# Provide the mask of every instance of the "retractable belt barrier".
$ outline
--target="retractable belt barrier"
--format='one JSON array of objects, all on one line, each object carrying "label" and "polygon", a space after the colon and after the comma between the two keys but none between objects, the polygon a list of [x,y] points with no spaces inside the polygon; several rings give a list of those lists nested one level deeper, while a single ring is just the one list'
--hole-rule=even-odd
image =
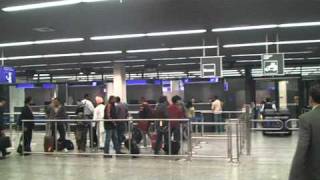
[{"label": "retractable belt barrier", "polygon": [[[299,128],[298,124],[300,120],[298,119],[290,119],[285,122],[285,126],[288,130],[295,131],[299,130]],[[294,122],[295,123],[296,123],[295,126],[297,127],[292,127]]]},{"label": "retractable belt barrier", "polygon": [[[158,156],[163,157],[182,157],[190,160],[193,158],[226,158],[230,160],[230,162],[239,162],[240,155],[244,146],[245,138],[245,122],[240,119],[227,119],[226,122],[192,122],[188,119],[105,119],[97,120],[75,119],[60,119],[56,120],[50,119],[45,119],[43,120],[22,120],[22,127],[23,129],[28,122],[37,122],[46,123],[46,136],[49,131],[55,133],[50,135],[54,138],[54,149],[50,152],[46,152],[42,149],[36,148],[31,152],[24,151],[25,145],[22,145],[24,154],[43,154],[66,155],[103,155],[126,156],[137,157],[141,156],[150,157]],[[67,129],[66,136],[71,139],[72,130],[72,126],[76,126],[80,123],[85,123],[92,124],[88,127],[91,129],[90,134],[90,139],[92,143],[93,137],[92,131],[93,125],[95,123],[98,132],[96,132],[99,145],[100,134],[99,127],[102,122],[126,123],[127,127],[127,130],[125,134],[128,145],[126,152],[124,154],[116,152],[109,154],[99,150],[98,148],[93,147],[93,142],[90,147],[84,152],[69,151],[58,149],[58,134],[61,124]],[[216,156],[193,154],[193,150],[192,141],[199,139],[213,139],[218,136],[224,138],[227,142],[227,155]],[[145,148],[141,153],[133,153],[134,146],[136,146],[134,136],[135,131],[140,122],[147,122],[154,127],[154,132],[151,137],[151,133],[143,134],[145,136],[149,135],[151,142],[152,149]],[[227,131],[225,135],[208,135],[198,136],[198,134],[192,132],[192,126],[225,126]],[[159,144],[159,139],[161,139],[164,144],[160,143],[166,153],[161,155],[154,152],[155,143]],[[161,129],[160,122],[167,122],[165,128]],[[22,134],[23,143],[25,138]],[[158,134],[162,132],[162,136]],[[177,146],[179,146],[178,151],[177,150]]]},{"label": "retractable belt barrier", "polygon": [[[278,130],[282,130],[284,128],[284,124],[282,120],[276,119],[265,119],[263,120],[253,119],[251,120],[250,121],[250,122],[261,123],[262,125],[262,127],[261,127],[257,128],[252,128],[251,126],[251,130],[256,131],[264,131],[268,130],[272,131],[273,130],[277,131]],[[263,127],[263,126],[266,126],[263,124],[267,124],[270,123],[277,123],[277,126],[278,126],[278,122],[280,125],[279,127]]]}]

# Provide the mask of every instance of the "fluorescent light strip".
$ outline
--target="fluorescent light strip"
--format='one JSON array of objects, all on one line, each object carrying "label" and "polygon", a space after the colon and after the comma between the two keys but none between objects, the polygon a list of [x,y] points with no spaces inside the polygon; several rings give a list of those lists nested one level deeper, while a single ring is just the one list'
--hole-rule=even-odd
[{"label": "fluorescent light strip", "polygon": [[61,1],[57,1],[45,2],[41,3],[29,4],[17,6],[6,7],[2,9],[3,11],[7,12],[11,12],[20,11],[37,9],[53,7],[64,6],[77,4],[82,3],[89,3],[94,2],[105,1],[107,0],[59,0]]},{"label": "fluorescent light strip", "polygon": [[261,60],[236,60],[237,63],[246,63],[257,62],[261,62]]},{"label": "fluorescent light strip", "polygon": [[38,44],[36,45],[45,44],[62,43],[73,42],[77,42],[84,41],[84,38],[66,38],[62,39],[58,39],[46,40],[28,41],[22,42],[18,42],[4,43],[0,44],[0,47],[13,47],[22,46],[33,45]]},{"label": "fluorescent light strip", "polygon": [[163,48],[147,49],[132,50],[128,50],[125,52],[130,53],[135,53],[152,52],[160,52],[167,51],[184,50],[193,50],[206,49],[217,48],[217,46],[213,45],[209,45],[211,46],[191,46],[181,47],[167,48]]},{"label": "fluorescent light strip", "polygon": [[244,47],[259,46],[263,46],[272,45],[275,43],[273,42],[258,42],[254,43],[250,43],[234,44],[229,44],[222,46],[225,48],[229,48],[240,47]]},{"label": "fluorescent light strip", "polygon": [[315,26],[320,26],[320,22],[301,22],[299,23],[291,23],[281,24],[277,26],[281,28],[294,27],[300,27]]},{"label": "fluorescent light strip", "polygon": [[108,64],[112,62],[110,61],[100,61],[96,62],[82,62],[79,64]]},{"label": "fluorescent light strip", "polygon": [[203,29],[199,29],[197,30],[187,30],[177,31],[159,32],[148,33],[130,34],[115,35],[105,36],[95,36],[89,38],[92,40],[103,40],[120,39],[135,38],[146,37],[163,36],[179,35],[194,34],[204,33],[208,30]]},{"label": "fluorescent light strip", "polygon": [[144,62],[147,60],[145,59],[138,59],[136,60],[116,60],[113,62],[118,63],[127,63],[140,62]]},{"label": "fluorescent light strip", "polygon": [[278,26],[275,24],[271,24],[269,25],[264,25],[248,26],[241,26],[237,27],[223,28],[217,28],[210,30],[213,32],[220,32],[235,31],[250,30],[264,29],[268,29],[275,28]]},{"label": "fluorescent light strip", "polygon": [[176,64],[165,64],[168,66],[173,66],[186,65],[195,65],[199,63],[178,63]]},{"label": "fluorescent light strip", "polygon": [[309,60],[320,60],[320,57],[309,57],[311,58],[306,58]]},{"label": "fluorescent light strip", "polygon": [[147,35],[145,34],[125,34],[123,35],[118,35],[102,36],[98,36],[90,37],[90,40],[107,40],[116,39],[120,39],[133,38],[144,37]]},{"label": "fluorescent light strip", "polygon": [[17,66],[21,68],[35,67],[44,67],[49,65],[45,64],[35,64],[33,65],[27,65]]},{"label": "fluorescent light strip", "polygon": [[275,44],[280,44],[278,45],[285,44],[303,44],[316,43],[320,43],[320,39],[316,39],[318,40],[299,40],[287,41],[283,41],[275,42]]},{"label": "fluorescent light strip", "polygon": [[186,57],[179,57],[175,58],[155,58],[150,60],[159,61],[172,60],[184,60],[189,58]]},{"label": "fluorescent light strip", "polygon": [[[254,57],[263,55],[262,53],[260,54],[240,54],[232,55],[232,57]],[[300,51],[295,52],[280,52],[282,53],[290,55],[297,54],[309,54],[313,52],[311,51]]]},{"label": "fluorescent light strip", "polygon": [[105,51],[101,52],[92,52],[74,53],[56,54],[37,55],[25,56],[20,56],[6,57],[0,59],[2,60],[12,60],[33,59],[50,58],[68,57],[86,56],[93,55],[113,54],[120,54],[123,52],[121,51]]},{"label": "fluorescent light strip", "polygon": [[197,30],[188,30],[176,31],[160,32],[148,33],[145,35],[150,36],[163,36],[178,35],[194,34],[204,33],[208,31],[204,29],[199,29]]}]

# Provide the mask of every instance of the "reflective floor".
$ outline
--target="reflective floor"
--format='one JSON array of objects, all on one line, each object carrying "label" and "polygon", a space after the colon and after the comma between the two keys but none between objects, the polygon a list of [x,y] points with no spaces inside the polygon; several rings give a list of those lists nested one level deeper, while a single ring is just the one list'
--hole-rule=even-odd
[{"label": "reflective floor", "polygon": [[[209,179],[224,180],[284,180],[288,178],[288,174],[290,169],[290,165],[295,148],[297,137],[295,133],[289,137],[267,137],[258,132],[252,134],[252,156],[242,156],[239,164],[230,163],[226,160],[222,159],[214,159],[206,160],[195,159],[191,162],[183,160],[171,160],[160,158],[144,158],[132,159],[124,157],[119,158],[105,159],[99,156],[92,157],[66,156],[57,157],[52,155],[34,155],[23,157],[19,156],[14,153],[6,159],[0,161],[0,180],[83,180],[106,179],[122,180],[126,179],[131,180],[145,179],[164,180],[170,179],[179,180],[195,180]],[[213,143],[203,145],[206,149],[218,147]]]}]

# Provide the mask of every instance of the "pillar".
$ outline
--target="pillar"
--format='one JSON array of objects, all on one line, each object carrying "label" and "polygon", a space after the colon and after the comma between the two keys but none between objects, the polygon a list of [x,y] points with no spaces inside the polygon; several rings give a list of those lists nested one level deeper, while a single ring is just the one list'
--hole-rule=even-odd
[{"label": "pillar", "polygon": [[251,104],[251,102],[255,102],[256,96],[256,87],[255,80],[253,80],[251,72],[251,68],[248,68],[248,66],[245,70],[245,103],[247,104]]},{"label": "pillar", "polygon": [[[119,63],[115,63],[114,65],[113,74],[113,94],[111,95],[118,96],[119,96],[123,102],[127,102],[126,84],[126,76],[125,67],[123,64]],[[109,96],[112,94],[108,93],[108,97]]]},{"label": "pillar", "polygon": [[279,81],[278,84],[279,100],[279,109],[287,109],[287,81],[286,81],[282,80],[284,81]]}]

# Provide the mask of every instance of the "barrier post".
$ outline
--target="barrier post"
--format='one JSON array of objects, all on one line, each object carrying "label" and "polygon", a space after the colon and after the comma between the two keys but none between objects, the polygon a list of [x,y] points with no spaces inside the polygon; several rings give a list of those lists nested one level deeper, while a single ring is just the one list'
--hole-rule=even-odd
[{"label": "barrier post", "polygon": [[232,135],[232,127],[230,121],[227,126],[228,126],[229,130],[229,136],[228,134],[229,138],[229,148],[230,162],[234,161],[233,160],[233,146],[232,142],[233,144]]},{"label": "barrier post", "polygon": [[188,123],[187,129],[188,131],[188,160],[191,161],[192,157],[192,136],[191,131],[192,127],[190,119],[187,123]]},{"label": "barrier post", "polygon": [[[88,121],[90,129],[89,131],[90,135],[90,146],[92,152],[94,146],[92,145],[94,144],[93,139],[93,124],[89,121]],[[87,118],[86,121],[88,120]]]},{"label": "barrier post", "polygon": [[[22,136],[21,134],[22,138],[22,154],[24,157],[25,146],[24,141],[25,143],[24,130],[24,123],[25,125],[24,120],[22,120]],[[20,141],[19,144],[20,146]]]},{"label": "barrier post", "polygon": [[239,160],[240,153],[239,144],[240,144],[239,137],[239,124],[237,121],[236,126],[236,150],[237,154],[236,161],[238,164]]},{"label": "barrier post", "polygon": [[54,131],[55,135],[54,133],[55,141],[55,147],[57,153],[58,151],[58,144],[57,131],[57,121],[55,121],[55,133]]},{"label": "barrier post", "polygon": [[171,155],[171,147],[172,149],[171,144],[171,128],[170,121],[168,121],[168,152],[169,150],[168,154]]},{"label": "barrier post", "polygon": [[246,131],[246,149],[247,155],[251,155],[251,127],[250,118],[249,114],[250,116],[249,110],[250,112],[249,106],[245,106],[245,115]]},{"label": "barrier post", "polygon": [[130,121],[132,120],[130,118],[128,121],[128,141],[129,145],[128,143],[129,154],[131,154],[131,149],[132,147],[131,148],[132,136],[133,138],[131,127],[132,129],[131,125],[134,124]]},{"label": "barrier post", "polygon": [[180,149],[180,155],[184,154],[183,153],[183,126],[182,128],[183,125],[181,121],[180,124],[180,144],[181,148]]}]

